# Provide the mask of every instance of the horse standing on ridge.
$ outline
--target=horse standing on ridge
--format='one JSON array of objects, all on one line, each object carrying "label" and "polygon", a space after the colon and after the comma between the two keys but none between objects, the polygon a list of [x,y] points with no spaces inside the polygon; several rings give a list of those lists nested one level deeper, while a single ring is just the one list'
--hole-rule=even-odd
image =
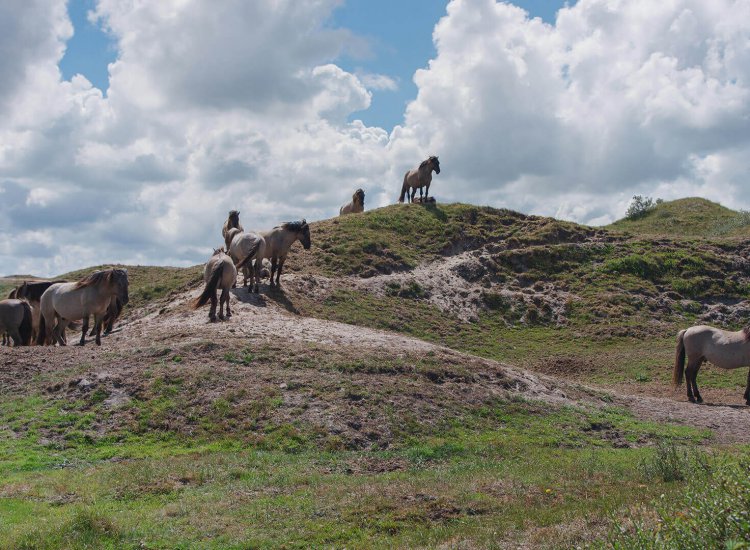
[{"label": "horse standing on ridge", "polygon": [[[419,188],[420,194],[420,200],[423,201],[427,198],[432,178],[432,171],[435,170],[436,174],[440,174],[440,164],[437,156],[431,156],[421,163],[417,169],[410,170],[405,174],[401,192],[399,199],[400,204],[404,202],[404,197],[408,197],[408,202],[412,202],[416,193],[416,188]],[[422,187],[426,187],[424,195],[425,199],[422,198]]]},{"label": "horse standing on ridge", "polygon": [[[311,246],[310,228],[305,219],[299,221],[287,222],[275,227],[269,231],[261,232],[266,244],[265,252],[263,256],[259,255],[256,262],[260,264],[265,257],[271,260],[270,287],[280,286],[280,277],[282,270],[290,249],[293,243],[299,240],[305,250],[309,250]],[[274,274],[276,274],[276,281],[274,285]]]},{"label": "horse standing on ridge", "polygon": [[[221,249],[214,249],[213,255],[206,264],[204,270],[204,280],[206,285],[201,295],[196,298],[192,304],[194,309],[198,309],[210,300],[211,304],[209,318],[211,322],[215,322],[217,318],[216,313],[217,301],[216,292],[218,287],[222,291],[219,300],[219,319],[224,321],[224,304],[226,304],[226,318],[231,317],[230,302],[230,290],[237,280],[237,268],[230,257]],[[252,255],[244,261],[251,261]]]},{"label": "horse standing on ridge", "polygon": [[[235,263],[237,270],[242,269],[244,277],[243,286],[248,286],[248,278],[250,278],[250,289],[256,293],[259,291],[261,264],[260,259],[262,259],[266,249],[266,243],[262,236],[253,232],[246,232],[240,231],[237,227],[229,230],[227,237],[230,242],[229,255]],[[252,259],[255,259],[255,264],[253,265]]]},{"label": "horse standing on ridge", "polygon": [[231,237],[230,239],[229,233],[231,229],[239,229],[240,233],[241,232],[245,231],[239,221],[239,216],[240,212],[236,210],[230,210],[228,215],[228,219],[224,223],[222,231],[222,236],[225,242],[225,250],[229,252],[231,241]]},{"label": "horse standing on ridge", "polygon": [[341,207],[339,215],[341,216],[352,213],[360,213],[364,211],[364,201],[365,195],[364,191],[360,188],[354,193],[350,202],[346,204]]}]

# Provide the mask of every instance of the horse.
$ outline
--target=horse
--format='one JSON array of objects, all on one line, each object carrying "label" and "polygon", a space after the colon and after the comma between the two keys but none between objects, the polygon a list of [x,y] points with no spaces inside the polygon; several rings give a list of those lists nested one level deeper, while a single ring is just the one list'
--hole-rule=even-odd
[{"label": "horse", "polygon": [[77,282],[52,284],[41,297],[41,316],[37,343],[41,345],[56,341],[61,345],[66,345],[65,336],[65,329],[71,321],[82,320],[82,333],[80,341],[81,346],[85,345],[85,339],[89,326],[89,316],[93,314],[96,331],[96,344],[101,346],[101,332],[102,322],[112,299],[118,298],[124,307],[128,302],[128,279],[127,270],[114,268],[95,272]]},{"label": "horse", "polygon": [[33,330],[33,339],[36,340],[38,335],[41,312],[40,302],[42,294],[53,284],[67,282],[63,280],[57,280],[55,281],[24,281],[20,286],[16,288],[16,297],[20,299],[24,299],[29,302],[32,310]]},{"label": "horse", "polygon": [[[426,186],[425,197],[427,197],[432,179],[432,171],[434,170],[436,174],[440,174],[440,164],[437,156],[431,156],[427,159],[419,164],[419,168],[407,171],[404,177],[401,193],[398,201],[403,204],[405,195],[410,202],[414,199],[417,187],[420,191],[420,199],[422,199],[422,188]],[[411,196],[409,191],[411,188]]]},{"label": "horse", "polygon": [[240,233],[241,232],[245,231],[239,221],[239,216],[240,212],[236,210],[230,210],[228,215],[228,219],[224,223],[222,231],[222,236],[225,242],[225,250],[230,250],[231,239],[228,234],[230,230],[234,228],[239,229]]},{"label": "horse", "polygon": [[[222,290],[219,300],[219,319],[224,321],[224,306],[226,302],[226,318],[232,317],[229,301],[230,295],[229,291],[236,282],[237,274],[237,269],[233,261],[225,252],[223,248],[214,249],[213,255],[205,265],[204,272],[205,289],[193,302],[193,308],[198,309],[211,300],[209,316],[210,322],[215,322],[217,318],[216,313],[217,300],[216,295],[217,287]],[[246,258],[246,262],[251,260]]]},{"label": "horse", "polygon": [[[697,388],[697,375],[701,365],[706,360],[718,367],[724,369],[733,369],[750,366],[750,326],[736,332],[727,331],[703,325],[691,327],[678,333],[676,350],[675,363],[673,371],[673,383],[675,387],[681,385],[684,372],[687,378],[687,396],[689,401],[695,403],[704,402]],[[750,406],[750,370],[744,397],[746,404]],[[687,356],[687,368],[683,365]]]},{"label": "horse", "polygon": [[342,206],[340,209],[339,215],[341,216],[352,213],[360,213],[364,211],[364,201],[365,195],[364,191],[360,188],[354,193],[350,202]]},{"label": "horse", "polygon": [[[276,286],[280,286],[280,277],[282,270],[290,249],[293,243],[299,240],[305,250],[309,250],[311,246],[310,228],[305,219],[298,221],[286,222],[267,231],[261,233],[265,240],[266,245],[265,254],[258,256],[259,260],[266,258],[271,259],[270,286]],[[274,273],[276,273],[276,283],[274,284]]]},{"label": "horse", "polygon": [[261,263],[256,260],[254,267],[251,261],[255,258],[262,258],[266,248],[266,240],[260,235],[253,232],[245,232],[241,231],[237,228],[229,229],[228,238],[230,242],[229,255],[234,262],[237,269],[242,269],[244,278],[243,282],[243,286],[248,286],[248,275],[250,275],[251,282],[250,289],[257,294],[259,290]]},{"label": "horse", "polygon": [[5,299],[0,302],[0,332],[7,333],[14,346],[27,346],[31,344],[32,340],[32,315],[31,306],[25,300],[15,299]]}]

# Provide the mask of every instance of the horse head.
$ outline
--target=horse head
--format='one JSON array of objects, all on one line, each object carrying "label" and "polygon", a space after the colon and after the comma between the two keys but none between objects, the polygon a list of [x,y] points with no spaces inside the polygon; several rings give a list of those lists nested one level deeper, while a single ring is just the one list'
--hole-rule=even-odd
[{"label": "horse head", "polygon": [[304,249],[308,251],[311,247],[311,239],[309,226],[304,218],[301,222],[300,230],[299,231],[300,237],[299,237]]},{"label": "horse head", "polygon": [[233,226],[237,226],[239,223],[239,216],[240,212],[236,210],[230,210],[228,215],[228,219],[231,223]]},{"label": "horse head", "polygon": [[429,160],[432,167],[434,171],[438,174],[440,174],[440,166],[439,161],[437,156],[430,156],[428,160]]},{"label": "horse head", "polygon": [[364,201],[365,195],[364,191],[360,188],[355,192],[353,196],[353,200],[354,204],[357,204],[364,205]]},{"label": "horse head", "polygon": [[127,270],[116,268],[112,270],[112,279],[117,289],[117,297],[123,306],[127,304],[129,300],[128,288],[129,284]]}]

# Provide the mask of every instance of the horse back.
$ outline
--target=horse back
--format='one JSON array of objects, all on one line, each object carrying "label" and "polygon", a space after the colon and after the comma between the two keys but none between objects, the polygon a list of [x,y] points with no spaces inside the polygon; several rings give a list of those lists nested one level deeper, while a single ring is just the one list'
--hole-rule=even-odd
[{"label": "horse back", "polygon": [[688,328],[683,335],[683,340],[688,358],[694,358],[703,357],[719,368],[732,369],[750,365],[750,344],[743,331],[732,332],[704,325],[700,325]]}]

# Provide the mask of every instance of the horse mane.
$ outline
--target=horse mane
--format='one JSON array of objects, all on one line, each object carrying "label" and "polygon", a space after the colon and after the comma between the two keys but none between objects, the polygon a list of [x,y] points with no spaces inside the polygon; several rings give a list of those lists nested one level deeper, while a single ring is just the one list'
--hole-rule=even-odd
[{"label": "horse mane", "polygon": [[421,169],[426,167],[430,164],[432,157],[429,157],[429,158],[421,162],[419,166],[419,169]]},{"label": "horse mane", "polygon": [[77,289],[100,285],[109,280],[114,276],[115,269],[109,269],[107,270],[97,271],[85,277],[77,282],[74,288]]},{"label": "horse mane", "polygon": [[297,232],[303,231],[308,225],[305,219],[301,219],[303,220],[286,222],[281,225],[282,228],[292,231]]}]

